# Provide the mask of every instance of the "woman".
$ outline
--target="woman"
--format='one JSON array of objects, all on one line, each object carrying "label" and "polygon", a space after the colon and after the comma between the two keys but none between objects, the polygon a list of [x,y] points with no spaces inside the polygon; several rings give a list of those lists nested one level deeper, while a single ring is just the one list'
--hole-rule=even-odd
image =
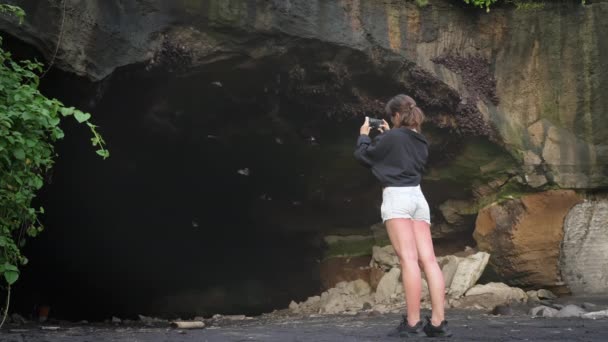
[{"label": "woman", "polygon": [[[425,115],[410,96],[400,94],[394,97],[387,104],[385,109],[394,127],[390,129],[385,119],[379,129],[382,133],[376,138],[373,144],[369,136],[371,130],[368,117],[360,130],[360,135],[357,142],[355,157],[366,166],[371,167],[372,172],[383,185],[383,200],[381,208],[381,215],[387,229],[390,240],[400,261],[402,278],[406,301],[407,312],[399,326],[388,335],[395,336],[452,336],[444,319],[444,305],[445,285],[442,272],[437,263],[432,242],[430,228],[430,210],[420,187],[421,178],[428,155],[428,144],[425,138],[420,132]],[[432,315],[422,322],[420,318],[420,306],[422,281],[420,266],[423,268],[429,287],[432,305]]]}]

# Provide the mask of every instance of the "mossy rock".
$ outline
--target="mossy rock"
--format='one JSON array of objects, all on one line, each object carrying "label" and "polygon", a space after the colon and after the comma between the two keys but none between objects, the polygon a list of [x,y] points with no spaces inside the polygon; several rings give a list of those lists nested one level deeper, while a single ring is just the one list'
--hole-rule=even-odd
[{"label": "mossy rock", "polygon": [[326,236],[325,240],[327,248],[324,254],[324,259],[335,257],[350,257],[372,255],[372,248],[376,243],[373,235],[352,235],[350,236]]}]

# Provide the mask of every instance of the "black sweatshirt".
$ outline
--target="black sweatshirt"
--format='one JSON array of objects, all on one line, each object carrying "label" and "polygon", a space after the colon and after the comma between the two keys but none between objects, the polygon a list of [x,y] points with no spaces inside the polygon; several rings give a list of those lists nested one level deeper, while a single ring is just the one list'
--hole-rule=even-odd
[{"label": "black sweatshirt", "polygon": [[428,143],[424,136],[408,128],[393,128],[381,134],[375,138],[373,145],[371,138],[366,135],[360,135],[357,141],[356,149],[354,154],[356,159],[366,166],[371,167],[372,172],[384,187],[395,187],[416,186],[420,184],[422,176],[428,155]]}]

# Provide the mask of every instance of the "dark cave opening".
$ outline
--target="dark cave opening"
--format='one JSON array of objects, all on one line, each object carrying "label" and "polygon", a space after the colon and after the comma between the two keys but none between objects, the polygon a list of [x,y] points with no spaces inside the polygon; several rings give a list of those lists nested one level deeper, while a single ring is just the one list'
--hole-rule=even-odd
[{"label": "dark cave opening", "polygon": [[[148,70],[144,64],[123,67],[104,80],[95,83],[53,69],[42,84],[44,93],[90,112],[108,144],[112,156],[104,162],[94,154],[87,131],[71,122],[65,122],[66,138],[56,146],[59,157],[38,200],[47,209],[43,219],[47,231],[29,242],[24,252],[30,260],[15,291],[15,311],[30,313],[36,305],[50,305],[53,318],[101,320],[113,316],[134,317],[138,314],[174,317],[178,316],[224,314],[258,314],[286,307],[291,300],[302,300],[321,291],[320,262],[324,252],[323,235],[338,233],[369,233],[369,227],[379,221],[380,188],[367,169],[359,166],[351,155],[363,115],[381,116],[383,103],[371,99],[382,93],[389,99],[399,88],[392,82],[382,83],[385,74],[362,72],[345,81],[337,76],[343,72],[317,59],[303,65],[297,57],[303,51],[297,48],[294,53],[236,67],[228,62],[182,73],[161,69]],[[446,198],[467,197],[461,186],[446,182],[426,182],[433,211]],[[439,250],[447,253],[474,242],[469,235],[435,241]],[[348,60],[348,64],[367,63],[342,52],[317,58]],[[438,128],[428,131],[452,143],[449,132]],[[353,85],[363,84],[370,90],[364,94]],[[355,104],[368,99],[357,111]]]}]

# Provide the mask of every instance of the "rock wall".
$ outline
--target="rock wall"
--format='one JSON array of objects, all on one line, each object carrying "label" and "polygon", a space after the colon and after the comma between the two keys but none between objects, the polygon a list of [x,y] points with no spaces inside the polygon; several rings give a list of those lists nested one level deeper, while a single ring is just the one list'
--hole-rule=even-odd
[{"label": "rock wall", "polygon": [[[158,130],[174,140],[158,144],[184,149],[173,141],[188,141],[194,152],[207,151],[199,130],[212,120],[225,122],[220,134],[206,136],[232,147],[234,143],[226,135],[266,129],[273,145],[290,148],[283,155],[288,166],[295,160],[305,160],[311,167],[298,193],[283,204],[265,192],[250,210],[276,228],[289,221],[294,231],[322,230],[331,225],[369,227],[360,214],[378,211],[371,203],[376,190],[352,161],[352,132],[341,131],[343,120],[381,111],[383,101],[398,92],[411,93],[429,116],[425,131],[432,143],[431,159],[424,186],[433,210],[433,237],[446,239],[475,232],[481,250],[491,251],[491,264],[517,285],[562,288],[562,278],[575,292],[600,291],[606,268],[588,260],[601,260],[604,246],[580,236],[602,236],[602,215],[583,204],[574,208],[564,227],[564,216],[585,196],[574,194],[608,187],[608,97],[602,96],[608,89],[608,39],[608,2],[596,1],[590,5],[548,3],[541,9],[516,11],[507,5],[487,13],[456,5],[450,0],[434,0],[424,9],[406,0],[267,0],[89,0],[16,0],[8,2],[22,6],[28,14],[23,26],[4,16],[0,17],[0,30],[36,48],[45,58],[64,71],[83,76],[99,85],[99,98],[120,86],[111,80],[128,66],[138,70],[141,84],[163,84],[140,100],[146,109],[135,104],[122,115],[140,115],[117,140],[129,145],[132,131]],[[256,128],[239,128],[241,116],[231,121],[218,110],[213,120],[199,109],[217,104],[193,101],[204,98],[238,104],[248,115],[257,100],[268,113]],[[315,150],[296,149],[286,137],[307,138],[306,146],[317,148],[315,123],[324,120],[335,141]],[[277,173],[272,164],[261,162],[254,175],[266,164],[266,178],[276,180]],[[295,183],[304,173],[294,166],[286,180]],[[106,99],[106,110],[113,113],[121,99]],[[117,169],[134,169],[130,154]],[[578,273],[583,262],[594,269],[584,275]],[[119,123],[105,127],[110,132],[120,132]],[[192,109],[176,106],[190,102]],[[90,105],[94,115],[99,106]]]},{"label": "rock wall", "polygon": [[564,236],[561,246],[561,253],[559,262],[562,276],[564,281],[573,293],[577,295],[592,294],[608,294],[608,199],[591,199],[577,205],[572,208],[565,219],[564,226]]}]

